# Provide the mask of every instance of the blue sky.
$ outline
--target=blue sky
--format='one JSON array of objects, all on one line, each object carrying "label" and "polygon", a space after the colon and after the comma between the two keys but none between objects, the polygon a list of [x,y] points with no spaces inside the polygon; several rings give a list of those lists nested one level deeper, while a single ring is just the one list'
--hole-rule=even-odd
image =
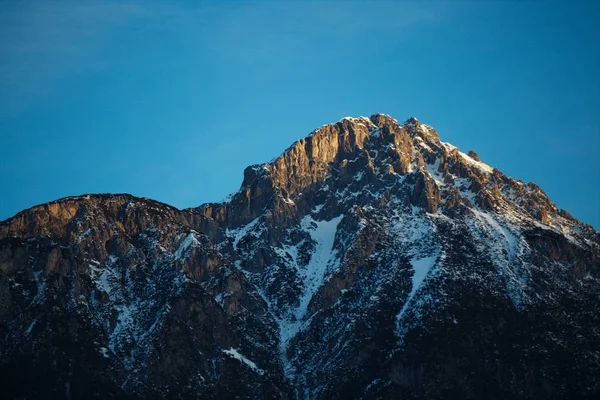
[{"label": "blue sky", "polygon": [[474,148],[483,160],[515,178],[538,183],[557,204],[585,222],[600,228],[600,31],[598,2],[506,1],[376,2],[187,2],[111,2],[20,2],[2,1],[0,11],[0,220],[11,216],[22,209],[68,195],[104,192],[127,192],[160,200],[182,208],[220,200],[240,186],[244,166],[269,160],[315,128],[341,118],[383,112],[403,121],[412,115],[436,128],[443,139],[466,151]]}]

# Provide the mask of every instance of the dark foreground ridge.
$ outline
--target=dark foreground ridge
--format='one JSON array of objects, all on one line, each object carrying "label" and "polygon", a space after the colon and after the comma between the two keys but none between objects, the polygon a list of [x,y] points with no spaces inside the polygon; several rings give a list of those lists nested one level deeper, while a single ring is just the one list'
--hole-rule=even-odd
[{"label": "dark foreground ridge", "polygon": [[320,128],[298,141],[272,162],[246,168],[241,189],[224,201],[182,211],[162,203],[125,194],[70,197],[28,209],[0,223],[0,371],[3,399],[257,398],[306,399],[356,398],[407,399],[535,399],[596,398],[600,390],[600,236],[594,229],[558,209],[538,186],[510,178],[481,161],[475,152],[464,153],[440,140],[436,130],[412,118],[401,124],[385,114],[347,119]]}]

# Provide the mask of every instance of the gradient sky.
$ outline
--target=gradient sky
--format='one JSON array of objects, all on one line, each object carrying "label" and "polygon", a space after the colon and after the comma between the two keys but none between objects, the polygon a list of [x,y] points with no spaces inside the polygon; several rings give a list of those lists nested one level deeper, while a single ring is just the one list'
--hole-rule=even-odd
[{"label": "gradient sky", "polygon": [[221,199],[239,188],[245,166],[270,160],[313,129],[344,117],[386,113],[402,121],[413,115],[436,128],[442,139],[464,150],[475,149],[483,160],[510,176],[539,184],[559,206],[600,229],[600,2],[503,1],[375,2],[159,2],[143,1],[41,2],[1,1],[0,10],[0,220],[28,207],[69,195],[104,192],[126,192],[163,201],[181,208]]}]

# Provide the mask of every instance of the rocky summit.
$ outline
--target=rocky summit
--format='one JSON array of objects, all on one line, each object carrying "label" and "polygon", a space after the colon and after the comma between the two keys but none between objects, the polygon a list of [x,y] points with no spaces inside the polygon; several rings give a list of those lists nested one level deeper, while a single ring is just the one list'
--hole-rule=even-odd
[{"label": "rocky summit", "polygon": [[315,130],[269,163],[247,167],[241,188],[224,201],[181,210],[159,202],[120,193],[71,197],[28,209],[0,223],[0,370],[2,399],[161,399],[249,398],[254,399],[536,399],[599,398],[600,392],[600,234],[557,207],[538,186],[505,176],[501,171],[486,164],[473,152],[464,153],[440,139],[435,129],[412,118],[401,124],[389,116],[377,113],[369,118],[347,118]]}]

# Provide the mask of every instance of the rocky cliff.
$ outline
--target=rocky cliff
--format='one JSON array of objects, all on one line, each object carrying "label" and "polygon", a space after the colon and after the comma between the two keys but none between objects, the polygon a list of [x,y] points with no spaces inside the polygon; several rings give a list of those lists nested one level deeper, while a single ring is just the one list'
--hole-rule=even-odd
[{"label": "rocky cliff", "polygon": [[6,398],[395,398],[593,398],[600,390],[600,236],[594,229],[558,209],[539,187],[508,177],[481,161],[475,152],[464,153],[440,139],[435,129],[412,118],[401,124],[387,115],[377,114],[369,118],[349,118],[321,127],[297,142],[272,162],[246,168],[241,188],[225,201],[184,210],[128,195],[95,195],[67,198],[26,210],[0,224],[0,373]]}]

